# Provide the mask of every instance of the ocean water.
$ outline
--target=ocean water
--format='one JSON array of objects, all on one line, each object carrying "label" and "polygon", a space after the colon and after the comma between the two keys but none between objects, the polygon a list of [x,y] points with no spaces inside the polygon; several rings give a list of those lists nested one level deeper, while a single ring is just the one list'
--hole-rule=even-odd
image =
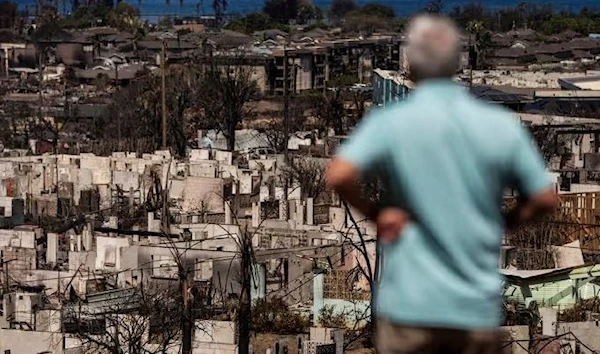
[{"label": "ocean water", "polygon": [[[148,19],[156,18],[168,15],[175,16],[212,14],[212,0],[122,0],[139,8],[141,15]],[[431,1],[427,0],[356,0],[360,5],[369,2],[379,2],[393,7],[397,15],[405,16],[410,15],[426,6]],[[563,10],[578,11],[583,7],[595,8],[600,10],[600,0],[531,0],[527,3],[538,4],[551,4],[555,10]],[[458,5],[463,5],[476,2],[480,3],[489,8],[494,9],[519,5],[523,0],[450,0],[443,2],[445,11],[449,10]],[[244,14],[262,9],[265,0],[228,0],[227,14]],[[36,0],[16,0],[22,9],[26,7],[34,8]],[[327,10],[333,0],[311,0],[316,5]],[[64,3],[70,4],[71,0],[49,0],[57,1],[62,11]],[[81,4],[87,0],[80,0]]]}]

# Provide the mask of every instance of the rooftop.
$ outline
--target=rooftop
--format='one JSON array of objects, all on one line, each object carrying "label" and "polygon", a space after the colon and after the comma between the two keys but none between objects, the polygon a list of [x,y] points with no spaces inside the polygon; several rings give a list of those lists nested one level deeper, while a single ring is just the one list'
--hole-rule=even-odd
[{"label": "rooftop", "polygon": [[482,86],[475,86],[470,89],[472,93],[479,98],[495,103],[517,103],[525,101],[527,99],[525,96],[513,93],[509,93],[489,86],[480,85]]},{"label": "rooftop", "polygon": [[562,89],[571,90],[600,90],[600,75],[595,76],[578,77],[570,78],[561,78],[557,81]]},{"label": "rooftop", "polygon": [[[116,79],[114,67],[98,66],[91,69],[75,69],[75,76],[80,79],[96,79],[100,75],[105,75],[112,80]],[[121,80],[130,80],[134,78],[137,73],[145,69],[145,64],[124,64],[118,66],[118,78]]]}]

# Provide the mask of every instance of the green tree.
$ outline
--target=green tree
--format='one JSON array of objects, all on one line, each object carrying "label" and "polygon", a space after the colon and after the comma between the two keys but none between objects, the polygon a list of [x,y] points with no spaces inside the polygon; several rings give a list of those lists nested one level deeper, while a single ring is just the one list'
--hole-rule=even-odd
[{"label": "green tree", "polygon": [[294,20],[298,17],[299,9],[299,0],[266,0],[263,10],[264,12],[276,21],[283,24],[288,24],[290,20]]},{"label": "green tree", "polygon": [[443,4],[443,0],[433,0],[429,2],[425,9],[427,13],[441,13],[443,10],[444,5]]},{"label": "green tree", "polygon": [[480,4],[467,4],[463,6],[457,6],[453,8],[449,15],[452,19],[456,21],[459,26],[466,28],[467,24],[471,21],[477,21],[475,20],[484,21],[488,25],[487,21],[489,16],[484,6]]},{"label": "green tree", "polygon": [[139,10],[135,7],[124,2],[119,2],[113,11],[108,14],[108,24],[111,26],[123,31],[134,32],[138,28],[142,26],[139,20]]},{"label": "green tree", "polygon": [[356,1],[357,0],[334,0],[330,8],[330,16],[334,18],[342,18],[350,12],[358,10],[360,8]]},{"label": "green tree", "polygon": [[34,42],[54,38],[67,38],[70,36],[64,29],[61,22],[61,19],[56,8],[50,5],[43,5],[39,18],[36,24],[37,26],[31,37]]},{"label": "green tree", "polygon": [[527,23],[528,27],[538,31],[540,30],[543,23],[551,19],[553,15],[553,10],[551,5],[528,4],[527,9]]},{"label": "green tree", "polygon": [[310,321],[305,317],[297,313],[291,311],[289,307],[282,298],[276,297],[269,299],[260,299],[256,301],[252,312],[251,325],[253,331],[261,333],[295,334],[305,332],[310,325]]},{"label": "green tree", "polygon": [[321,326],[328,328],[346,328],[346,322],[348,314],[344,311],[335,313],[335,306],[331,305],[325,305],[320,309],[319,314],[318,321]]},{"label": "green tree", "polygon": [[96,18],[89,7],[85,6],[78,6],[76,10],[73,11],[71,15],[64,18],[61,23],[64,28],[75,29],[88,28],[92,26],[96,22]]},{"label": "green tree", "polygon": [[266,14],[261,12],[255,12],[243,17],[237,18],[230,21],[226,26],[226,28],[232,30],[248,34],[252,34],[256,31],[260,31],[274,28],[285,29],[285,27],[280,24],[276,22],[270,17]]},{"label": "green tree", "polygon": [[173,27],[173,21],[171,17],[169,16],[164,16],[166,17],[162,17],[158,22],[158,27],[164,29],[169,29]]},{"label": "green tree", "polygon": [[470,34],[470,40],[473,50],[475,54],[474,67],[476,69],[480,69],[481,67],[486,65],[487,59],[487,55],[493,44],[491,38],[491,33],[485,29],[483,21],[470,21],[467,25],[466,29]]},{"label": "green tree", "polygon": [[314,6],[310,1],[306,0],[300,0],[298,8],[298,13],[296,19],[299,24],[306,24],[311,22],[315,20],[319,21],[322,20],[322,12],[320,8]]},{"label": "green tree", "polygon": [[389,6],[383,4],[377,3],[367,3],[361,8],[360,13],[367,15],[377,16],[381,18],[395,18],[395,12],[393,8]]}]

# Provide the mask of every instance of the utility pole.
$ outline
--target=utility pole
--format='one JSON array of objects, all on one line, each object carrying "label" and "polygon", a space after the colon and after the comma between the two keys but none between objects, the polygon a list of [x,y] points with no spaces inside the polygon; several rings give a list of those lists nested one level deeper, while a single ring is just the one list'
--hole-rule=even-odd
[{"label": "utility pole", "polygon": [[180,256],[178,261],[179,267],[179,279],[183,302],[183,313],[181,327],[183,337],[182,340],[182,354],[191,354],[192,350],[192,340],[193,324],[191,306],[191,296],[190,292],[191,290],[189,276],[183,261],[183,257]]},{"label": "utility pole", "polygon": [[115,62],[114,64],[115,70],[115,86],[118,86],[119,84],[118,66],[119,64]]},{"label": "utility pole", "polygon": [[289,98],[288,83],[289,79],[288,66],[288,51],[287,46],[284,49],[284,61],[283,65],[284,87],[284,123],[284,139],[285,143],[284,150],[284,155],[287,163],[289,159],[288,143],[289,135]]},{"label": "utility pole", "polygon": [[38,43],[38,49],[37,47],[38,53],[38,78],[39,80],[38,85],[39,103],[38,112],[39,118],[38,116],[40,123],[43,119],[43,113],[42,109],[43,105],[43,95],[42,91],[43,81],[43,54],[41,46],[40,47]]},{"label": "utility pole", "polygon": [[[121,141],[121,135],[122,137],[121,130],[121,119],[119,119],[117,123],[117,132],[118,134],[117,139],[117,143],[120,147]],[[119,64],[116,62],[114,62],[115,70],[115,85],[117,88],[118,89],[119,82],[118,67]]]},{"label": "utility pole", "polygon": [[164,39],[162,43],[161,58],[161,81],[162,103],[162,148],[167,150],[167,116],[166,93],[166,42]]},{"label": "utility pole", "polygon": [[[288,149],[289,141],[289,104],[288,81],[288,50],[286,45],[284,48],[284,67],[283,71],[284,79],[284,123],[283,121],[284,129],[284,156],[286,164],[289,164],[289,153]],[[284,198],[283,203],[285,203],[283,210],[285,220],[288,220],[289,215],[288,210],[289,206],[288,197],[288,181],[286,177],[284,185]]]},{"label": "utility pole", "polygon": [[8,265],[8,261],[4,261],[2,265],[3,265],[4,279],[4,285],[3,290],[4,290],[3,294],[5,294],[9,292],[9,282]]},{"label": "utility pole", "polygon": [[252,261],[253,257],[252,242],[251,234],[247,228],[242,231],[242,239],[240,242],[241,247],[240,251],[241,271],[241,280],[242,286],[240,300],[240,306],[237,318],[237,323],[239,338],[238,345],[239,347],[238,354],[249,354],[250,338],[250,320],[252,315],[251,302]]}]

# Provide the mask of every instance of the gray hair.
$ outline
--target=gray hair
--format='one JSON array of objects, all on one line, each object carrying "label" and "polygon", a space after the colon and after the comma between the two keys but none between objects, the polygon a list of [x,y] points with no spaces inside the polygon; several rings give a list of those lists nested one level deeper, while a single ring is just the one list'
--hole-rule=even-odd
[{"label": "gray hair", "polygon": [[433,78],[448,78],[453,76],[458,68],[460,39],[459,31],[453,21],[446,17],[438,15],[425,14],[417,16],[411,20],[408,26],[406,54],[409,68],[410,76],[416,81]]}]

